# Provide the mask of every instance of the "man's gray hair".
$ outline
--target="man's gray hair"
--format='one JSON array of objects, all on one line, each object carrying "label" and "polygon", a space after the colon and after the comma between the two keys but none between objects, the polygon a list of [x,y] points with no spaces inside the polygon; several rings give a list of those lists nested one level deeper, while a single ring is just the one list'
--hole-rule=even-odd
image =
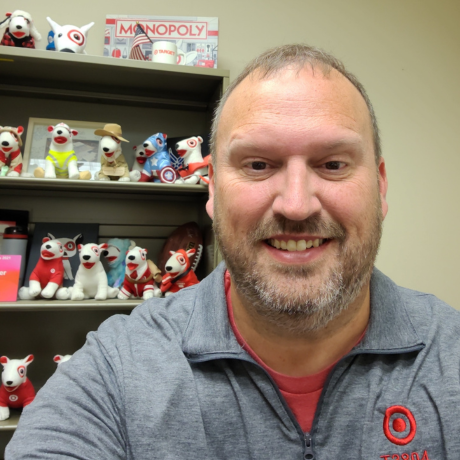
[{"label": "man's gray hair", "polygon": [[220,100],[215,111],[211,132],[210,146],[213,161],[215,161],[216,150],[217,130],[223,108],[227,100],[235,88],[247,77],[257,71],[257,76],[262,79],[267,78],[289,66],[300,70],[309,65],[313,70],[318,68],[326,75],[330,74],[331,69],[335,69],[348,79],[360,93],[364,99],[368,108],[373,128],[373,138],[375,158],[377,165],[381,155],[381,146],[378,126],[373,107],[367,94],[363,86],[354,75],[347,70],[342,62],[330,54],[318,48],[302,44],[293,44],[277,47],[269,50],[260,55],[250,62],[242,72],[230,85]]}]

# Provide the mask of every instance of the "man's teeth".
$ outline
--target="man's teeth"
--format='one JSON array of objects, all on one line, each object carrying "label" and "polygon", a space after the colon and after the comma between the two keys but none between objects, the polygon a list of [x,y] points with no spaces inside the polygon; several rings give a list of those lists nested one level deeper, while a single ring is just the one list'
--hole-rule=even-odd
[{"label": "man's teeth", "polygon": [[285,240],[270,239],[268,241],[270,245],[278,249],[281,249],[289,251],[303,251],[309,248],[313,247],[317,247],[323,244],[327,240],[325,239],[303,240],[296,241],[292,240],[284,241]]}]

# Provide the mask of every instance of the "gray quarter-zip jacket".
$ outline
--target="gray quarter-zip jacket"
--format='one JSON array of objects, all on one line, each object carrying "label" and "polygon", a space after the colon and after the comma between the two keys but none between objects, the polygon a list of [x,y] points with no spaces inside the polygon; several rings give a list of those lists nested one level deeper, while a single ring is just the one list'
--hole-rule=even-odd
[{"label": "gray quarter-zip jacket", "polygon": [[119,459],[152,460],[183,459],[192,460],[231,459],[406,460],[460,460],[460,314],[433,296],[400,288],[376,269],[371,279],[371,318],[365,337],[330,373],[318,405],[311,433],[303,433],[272,380],[238,344],[228,320],[224,288],[224,267],[222,263],[213,273],[199,284],[164,299],[150,299],[135,309],[130,316],[116,315],[103,322],[98,331],[88,334],[86,345],[67,362],[62,364],[38,394],[35,401],[24,409],[18,428],[6,450],[6,460],[35,459]]}]

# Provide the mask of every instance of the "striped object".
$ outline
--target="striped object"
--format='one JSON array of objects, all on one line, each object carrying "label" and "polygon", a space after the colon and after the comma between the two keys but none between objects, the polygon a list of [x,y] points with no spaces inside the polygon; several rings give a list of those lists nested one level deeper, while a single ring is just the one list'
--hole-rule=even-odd
[{"label": "striped object", "polygon": [[152,42],[142,27],[138,22],[137,25],[134,38],[129,56],[129,59],[140,60],[147,60],[144,55],[141,49],[140,50],[140,45],[146,43],[152,43]]}]

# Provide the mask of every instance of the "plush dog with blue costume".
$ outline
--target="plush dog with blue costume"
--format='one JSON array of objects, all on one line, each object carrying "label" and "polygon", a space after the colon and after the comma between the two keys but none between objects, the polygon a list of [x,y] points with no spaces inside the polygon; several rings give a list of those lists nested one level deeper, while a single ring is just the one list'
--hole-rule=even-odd
[{"label": "plush dog with blue costume", "polygon": [[167,183],[173,184],[177,178],[177,174],[171,164],[171,162],[167,148],[167,135],[162,133],[156,133],[148,138],[143,144],[143,145],[147,159],[140,177],[139,182],[150,182],[148,181]]},{"label": "plush dog with blue costume", "polygon": [[125,256],[128,251],[136,246],[135,242],[128,239],[112,238],[107,241],[108,247],[103,253],[106,259],[110,269],[107,274],[108,280],[108,285],[115,288],[120,288],[123,284],[126,269]]}]

